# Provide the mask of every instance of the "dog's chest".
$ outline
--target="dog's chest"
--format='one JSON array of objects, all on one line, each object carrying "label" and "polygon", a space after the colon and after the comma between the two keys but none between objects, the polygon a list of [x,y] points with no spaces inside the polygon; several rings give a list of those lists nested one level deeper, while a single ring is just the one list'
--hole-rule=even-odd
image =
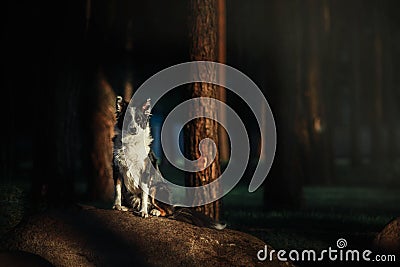
[{"label": "dog's chest", "polygon": [[143,164],[144,160],[148,157],[148,153],[150,152],[150,142],[147,137],[143,134],[133,135],[127,135],[123,137],[122,144],[125,155],[127,162],[132,163],[136,162],[139,164]]},{"label": "dog's chest", "polygon": [[150,147],[152,140],[149,130],[144,130],[135,135],[127,134],[122,136],[121,130],[116,127],[115,131],[116,135],[114,139],[114,162],[118,167],[119,171],[124,178],[124,182],[127,187],[129,191],[137,190],[138,184],[147,162],[149,151],[150,153]]}]

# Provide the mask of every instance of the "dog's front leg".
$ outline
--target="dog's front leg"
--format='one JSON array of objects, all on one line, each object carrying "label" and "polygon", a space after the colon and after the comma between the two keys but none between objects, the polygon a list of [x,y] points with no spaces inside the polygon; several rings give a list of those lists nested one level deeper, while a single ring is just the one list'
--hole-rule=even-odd
[{"label": "dog's front leg", "polygon": [[122,180],[121,178],[117,178],[115,181],[115,189],[114,202],[113,209],[121,211],[128,211],[128,208],[124,206],[122,206]]},{"label": "dog's front leg", "polygon": [[148,198],[149,188],[147,184],[148,183],[141,183],[142,197],[141,206],[140,215],[145,218],[149,217],[148,216]]}]

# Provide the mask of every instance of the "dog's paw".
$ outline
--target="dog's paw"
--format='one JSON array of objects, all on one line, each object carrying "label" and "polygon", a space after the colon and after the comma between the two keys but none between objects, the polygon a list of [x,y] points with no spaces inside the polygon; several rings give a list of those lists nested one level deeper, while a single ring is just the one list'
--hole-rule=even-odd
[{"label": "dog's paw", "polygon": [[142,211],[144,210],[140,211],[140,215],[142,218],[146,218],[149,217],[148,212],[146,211]]},{"label": "dog's paw", "polygon": [[153,216],[158,217],[162,214],[161,213],[158,209],[153,209],[150,211],[150,215]]},{"label": "dog's paw", "polygon": [[121,205],[116,204],[118,205],[114,205],[113,208],[115,210],[122,211],[126,211],[130,210],[126,207]]}]

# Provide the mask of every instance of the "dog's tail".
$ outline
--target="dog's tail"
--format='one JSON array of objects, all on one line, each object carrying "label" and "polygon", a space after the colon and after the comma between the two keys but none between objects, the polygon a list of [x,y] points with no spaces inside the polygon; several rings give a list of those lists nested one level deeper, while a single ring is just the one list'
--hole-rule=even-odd
[{"label": "dog's tail", "polygon": [[227,224],[223,223],[217,222],[210,217],[204,214],[193,209],[187,208],[174,208],[172,214],[168,217],[172,219],[184,222],[195,225],[201,227],[205,227],[213,229],[221,230],[225,228]]},{"label": "dog's tail", "polygon": [[151,186],[149,191],[150,195],[150,199],[152,206],[160,212],[160,216],[175,220],[180,221],[201,227],[205,227],[220,230],[224,229],[227,225],[223,223],[217,222],[210,217],[202,213],[190,208],[186,208],[172,205],[156,200],[156,193],[164,199],[169,199],[171,194],[170,190],[166,184],[162,182],[158,182],[160,183],[155,183]]}]

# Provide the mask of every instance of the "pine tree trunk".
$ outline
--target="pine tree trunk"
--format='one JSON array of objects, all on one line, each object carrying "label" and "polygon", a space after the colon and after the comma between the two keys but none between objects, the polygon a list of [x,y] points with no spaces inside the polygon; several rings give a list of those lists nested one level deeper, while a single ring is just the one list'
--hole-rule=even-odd
[{"label": "pine tree trunk", "polygon": [[308,0],[308,47],[307,78],[305,94],[305,99],[308,113],[307,115],[308,119],[307,126],[309,134],[311,153],[310,157],[312,168],[308,171],[309,175],[309,182],[316,184],[326,184],[331,180],[332,168],[330,163],[332,160],[332,154],[330,151],[329,128],[328,130],[329,123],[327,115],[326,104],[323,102],[325,93],[322,79],[323,71],[322,56],[323,52],[321,28],[320,28],[322,16],[321,8],[321,2],[313,0]]},{"label": "pine tree trunk", "polygon": [[[295,76],[281,87],[270,93],[272,97],[270,98],[276,124],[278,136],[275,156],[274,161],[264,187],[264,209],[268,211],[274,210],[291,209],[298,209],[302,203],[302,195],[303,173],[304,163],[308,162],[304,157],[303,151],[307,150],[308,146],[308,131],[304,131],[305,127],[305,121],[300,113],[304,110],[302,107],[303,97],[302,93],[303,85],[303,65],[304,60],[303,51],[304,43],[302,31],[297,31],[295,40],[297,44],[297,49],[293,52],[293,57],[296,61],[293,69],[288,68],[282,69],[289,75]],[[293,16],[292,19],[286,22],[279,21],[284,29],[291,28],[295,25],[303,25],[303,17],[299,16]],[[278,1],[274,10],[278,18],[283,18],[287,17],[287,10],[283,2]],[[303,9],[303,2],[292,2],[294,9],[299,10]],[[286,41],[282,36],[282,42]]]},{"label": "pine tree trunk", "polygon": [[[361,108],[359,99],[361,98],[361,84],[362,80],[361,69],[360,46],[360,26],[359,17],[354,17],[354,29],[352,37],[352,45],[353,67],[353,87],[351,99],[350,131],[350,140],[351,144],[350,151],[350,158],[352,167],[358,167],[362,162],[359,138],[360,140],[360,119],[361,121],[360,110]],[[353,10],[355,11],[358,9],[358,5],[354,4]]]},{"label": "pine tree trunk", "polygon": [[374,60],[375,72],[373,92],[373,98],[371,99],[372,115],[371,113],[372,123],[372,130],[371,134],[372,140],[372,154],[371,156],[372,162],[370,162],[376,166],[380,167],[384,160],[385,154],[382,134],[384,125],[383,108],[383,43],[381,33],[381,16],[379,11],[375,9],[374,14],[375,25],[374,34],[374,56],[375,56]]},{"label": "pine tree trunk", "polygon": [[114,101],[115,95],[111,87],[108,83],[101,69],[99,71],[91,102],[93,107],[90,124],[90,154],[91,166],[90,177],[88,187],[88,193],[91,200],[108,200],[112,199],[113,193],[112,159],[112,139],[114,135],[115,113]]},{"label": "pine tree trunk", "polygon": [[[113,196],[112,155],[112,139],[114,135],[115,111],[115,93],[108,80],[111,78],[106,75],[112,75],[112,71],[105,72],[110,65],[110,58],[117,57],[114,48],[115,40],[111,40],[112,32],[119,22],[115,17],[125,6],[125,2],[113,0],[111,1],[91,1],[89,14],[92,13],[88,27],[86,50],[88,59],[87,68],[89,71],[88,76],[86,95],[82,98],[83,112],[86,116],[85,127],[85,169],[88,184],[86,193],[89,199],[93,201],[110,201]],[[131,94],[129,86],[130,81],[128,78],[125,90],[126,95]]]},{"label": "pine tree trunk", "polygon": [[[217,39],[218,50],[217,55],[219,63],[226,63],[226,0],[218,0],[217,13],[218,22]],[[229,157],[229,141],[227,133],[222,126],[218,126],[219,136],[219,141],[220,159],[223,164],[227,164]],[[226,102],[226,88],[219,86],[217,87],[218,93],[218,99],[223,102]],[[222,123],[226,123],[226,112],[224,108],[220,110],[220,119]],[[220,79],[224,82],[225,76],[224,70],[221,69],[219,75]]]},{"label": "pine tree trunk", "polygon": [[[191,24],[191,50],[190,52],[191,60],[201,60],[216,61],[217,51],[217,31],[216,10],[217,4],[216,0],[193,0],[189,2],[191,15],[190,20]],[[199,144],[202,139],[207,138],[211,138],[218,147],[218,126],[216,122],[210,119],[204,118],[198,118],[188,123],[185,128],[185,150],[186,156],[190,159],[196,159],[200,158]],[[186,182],[188,186],[199,186],[207,184],[217,179],[220,175],[220,170],[219,155],[217,151],[216,157],[212,164],[204,170],[194,173],[187,173]],[[217,98],[217,89],[215,85],[204,83],[195,83],[190,86],[190,91],[189,95],[191,98],[200,97],[204,97]],[[220,215],[220,201],[215,202],[196,208],[200,211],[218,220]],[[217,112],[217,108],[209,103],[202,102],[198,105],[193,105],[191,112],[194,114],[202,109]],[[201,70],[205,73],[215,75],[215,70]],[[203,152],[211,151],[212,147],[203,147]],[[195,196],[195,202],[199,201],[203,197],[199,196]],[[216,194],[219,188],[215,188],[212,194]]]}]

